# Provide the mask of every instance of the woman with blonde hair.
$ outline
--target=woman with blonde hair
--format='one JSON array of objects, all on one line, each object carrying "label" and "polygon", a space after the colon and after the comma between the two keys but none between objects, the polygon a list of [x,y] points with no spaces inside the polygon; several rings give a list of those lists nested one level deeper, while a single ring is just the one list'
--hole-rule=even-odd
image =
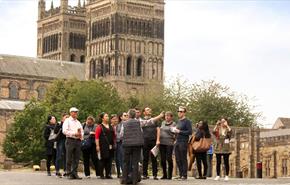
[{"label": "woman with blonde hair", "polygon": [[225,168],[225,181],[227,181],[230,179],[228,178],[229,172],[229,155],[231,154],[230,147],[230,140],[232,132],[231,128],[229,127],[228,120],[225,118],[220,119],[222,120],[218,120],[216,125],[213,130],[213,134],[214,134],[216,138],[216,142],[214,144],[214,152],[216,155],[216,169],[217,175],[215,179],[215,180],[219,180],[220,178],[220,174],[221,158],[223,157]]}]

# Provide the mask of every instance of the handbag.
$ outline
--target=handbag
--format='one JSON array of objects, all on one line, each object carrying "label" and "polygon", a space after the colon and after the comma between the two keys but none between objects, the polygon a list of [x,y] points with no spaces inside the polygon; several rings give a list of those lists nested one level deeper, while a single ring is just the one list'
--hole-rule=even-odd
[{"label": "handbag", "polygon": [[81,141],[81,150],[85,150],[91,148],[92,146],[92,141],[91,137],[89,137]]},{"label": "handbag", "polygon": [[50,141],[55,141],[58,136],[60,134],[60,130],[58,133],[54,133],[54,131],[52,128],[48,139]]},{"label": "handbag", "polygon": [[192,147],[195,152],[205,152],[209,150],[212,143],[212,138],[206,138],[205,137],[201,138],[199,141],[195,141],[192,143]]}]

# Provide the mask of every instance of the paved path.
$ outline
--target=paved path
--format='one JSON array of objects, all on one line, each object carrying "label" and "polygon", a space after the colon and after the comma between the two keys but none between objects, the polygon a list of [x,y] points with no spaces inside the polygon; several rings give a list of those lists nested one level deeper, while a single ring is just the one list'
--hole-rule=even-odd
[{"label": "paved path", "polygon": [[[70,180],[63,178],[61,179],[54,176],[49,177],[43,172],[19,172],[15,171],[11,172],[0,171],[0,185],[119,185],[119,181],[117,179],[109,180],[101,180],[94,177],[90,179],[74,180]],[[189,184],[187,185],[220,185],[224,184],[229,185],[290,185],[290,178],[270,179],[231,179],[227,182],[223,181],[214,181],[213,179],[201,180],[196,180],[190,177],[187,181],[165,180],[145,180],[138,184],[143,185],[151,184],[154,185],[174,185],[178,184],[183,185]]]}]

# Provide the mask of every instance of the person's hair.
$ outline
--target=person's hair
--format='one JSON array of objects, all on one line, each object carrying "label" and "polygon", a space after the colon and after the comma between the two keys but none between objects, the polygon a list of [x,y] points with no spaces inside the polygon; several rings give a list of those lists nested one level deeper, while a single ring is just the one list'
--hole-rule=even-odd
[{"label": "person's hair", "polygon": [[133,120],[136,116],[136,112],[135,109],[131,109],[128,111],[128,115],[130,119],[131,117]]},{"label": "person's hair", "polygon": [[63,113],[62,115],[62,119],[64,116],[69,116],[69,114],[67,113]]},{"label": "person's hair", "polygon": [[145,111],[145,109],[149,108],[149,109],[151,108],[147,106],[145,107],[144,107],[142,112],[144,113]]},{"label": "person's hair", "polygon": [[49,115],[47,118],[47,124],[50,124],[50,120],[54,117],[56,120],[56,117],[52,115]]},{"label": "person's hair", "polygon": [[110,120],[114,118],[114,117],[118,117],[118,115],[116,114],[111,114],[110,119]]},{"label": "person's hair", "polygon": [[88,115],[87,120],[91,120],[91,121],[95,122],[95,120],[93,116],[89,116]]},{"label": "person's hair", "polygon": [[169,115],[169,116],[173,117],[173,113],[171,111],[167,111],[165,114],[165,115]]},{"label": "person's hair", "polygon": [[206,121],[202,121],[200,122],[201,124],[200,129],[203,130],[206,138],[210,138],[211,136],[210,131],[208,126],[208,122]]},{"label": "person's hair", "polygon": [[136,107],[135,108],[134,107],[135,111],[140,111],[140,108]]},{"label": "person's hair", "polygon": [[102,112],[99,116],[98,123],[101,124],[103,120],[104,116],[108,113]]},{"label": "person's hair", "polygon": [[183,109],[184,113],[188,112],[187,111],[186,107],[184,106],[179,106],[179,109]]}]

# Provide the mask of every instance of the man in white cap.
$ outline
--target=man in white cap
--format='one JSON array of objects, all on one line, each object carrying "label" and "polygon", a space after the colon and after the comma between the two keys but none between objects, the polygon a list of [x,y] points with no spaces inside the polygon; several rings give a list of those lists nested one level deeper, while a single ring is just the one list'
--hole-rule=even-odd
[{"label": "man in white cap", "polygon": [[68,118],[64,121],[62,131],[63,129],[63,134],[66,135],[66,144],[65,142],[66,150],[66,159],[67,157],[66,166],[67,174],[69,179],[82,179],[77,175],[77,170],[81,153],[81,141],[83,138],[83,128],[81,124],[77,119],[79,109],[72,107],[69,112],[70,112],[70,117]]}]

